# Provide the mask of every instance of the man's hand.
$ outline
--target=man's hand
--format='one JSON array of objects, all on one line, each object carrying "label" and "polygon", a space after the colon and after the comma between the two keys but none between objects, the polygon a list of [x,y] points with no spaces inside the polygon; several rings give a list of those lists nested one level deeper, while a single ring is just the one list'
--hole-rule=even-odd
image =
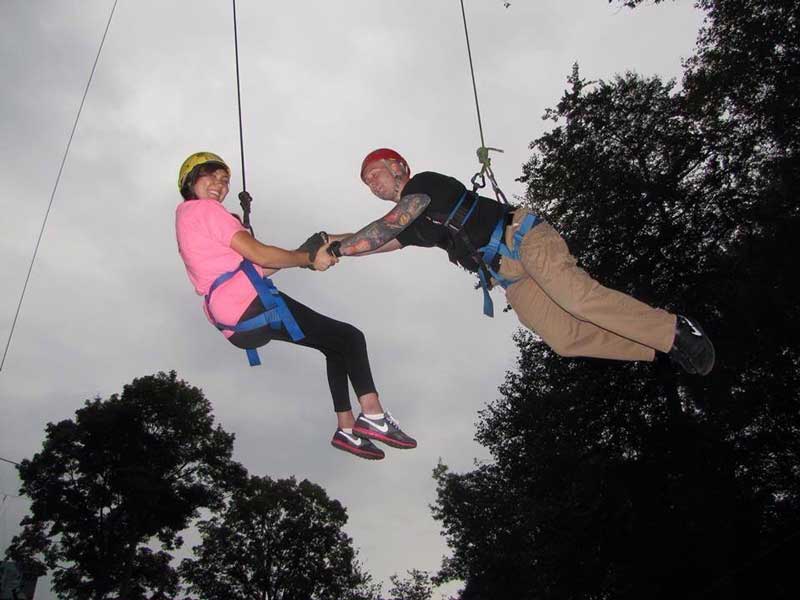
[{"label": "man's hand", "polygon": [[327,248],[327,252],[332,255],[338,257],[342,257],[341,248],[341,241],[337,240],[331,242]]}]

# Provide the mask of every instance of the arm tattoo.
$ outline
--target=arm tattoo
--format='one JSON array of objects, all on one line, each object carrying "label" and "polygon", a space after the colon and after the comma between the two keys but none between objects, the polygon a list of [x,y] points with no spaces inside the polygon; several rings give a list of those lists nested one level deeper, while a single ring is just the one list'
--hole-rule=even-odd
[{"label": "arm tattoo", "polygon": [[395,207],[383,217],[369,224],[341,242],[341,251],[343,255],[354,255],[374,251],[393,239],[417,218],[427,207],[431,200],[427,194],[412,194],[401,198]]}]

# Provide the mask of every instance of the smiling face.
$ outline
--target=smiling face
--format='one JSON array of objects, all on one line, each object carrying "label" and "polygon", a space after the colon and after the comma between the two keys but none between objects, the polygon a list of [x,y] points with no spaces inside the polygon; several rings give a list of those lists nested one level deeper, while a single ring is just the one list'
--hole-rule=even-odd
[{"label": "smiling face", "polygon": [[196,179],[192,187],[195,198],[206,199],[211,199],[222,202],[228,194],[229,188],[230,175],[225,168],[219,168],[209,172],[200,174]]},{"label": "smiling face", "polygon": [[397,202],[401,191],[408,179],[408,175],[402,165],[396,161],[391,160],[381,159],[370,163],[363,169],[363,181],[374,195],[384,200]]}]

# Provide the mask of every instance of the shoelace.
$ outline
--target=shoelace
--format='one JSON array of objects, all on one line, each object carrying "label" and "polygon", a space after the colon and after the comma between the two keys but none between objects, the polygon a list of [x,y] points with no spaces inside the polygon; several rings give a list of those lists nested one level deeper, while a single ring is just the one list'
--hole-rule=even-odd
[{"label": "shoelace", "polygon": [[400,429],[400,424],[388,411],[384,411],[384,418],[388,423],[392,425],[398,429]]}]

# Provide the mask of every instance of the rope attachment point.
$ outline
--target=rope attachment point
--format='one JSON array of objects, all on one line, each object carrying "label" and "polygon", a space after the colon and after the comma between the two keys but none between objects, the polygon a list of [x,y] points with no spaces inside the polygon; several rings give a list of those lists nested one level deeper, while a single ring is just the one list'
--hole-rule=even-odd
[{"label": "rope attachment point", "polygon": [[482,168],[472,177],[471,182],[473,186],[473,193],[486,186],[486,177],[487,175],[498,202],[508,205],[509,204],[505,195],[498,185],[491,167],[491,159],[488,152],[493,151],[502,153],[503,149],[481,146],[476,152]]},{"label": "rope attachment point", "polygon": [[238,194],[238,196],[243,213],[242,223],[250,232],[254,236],[253,228],[250,223],[250,214],[252,198],[248,191],[243,191]]}]

